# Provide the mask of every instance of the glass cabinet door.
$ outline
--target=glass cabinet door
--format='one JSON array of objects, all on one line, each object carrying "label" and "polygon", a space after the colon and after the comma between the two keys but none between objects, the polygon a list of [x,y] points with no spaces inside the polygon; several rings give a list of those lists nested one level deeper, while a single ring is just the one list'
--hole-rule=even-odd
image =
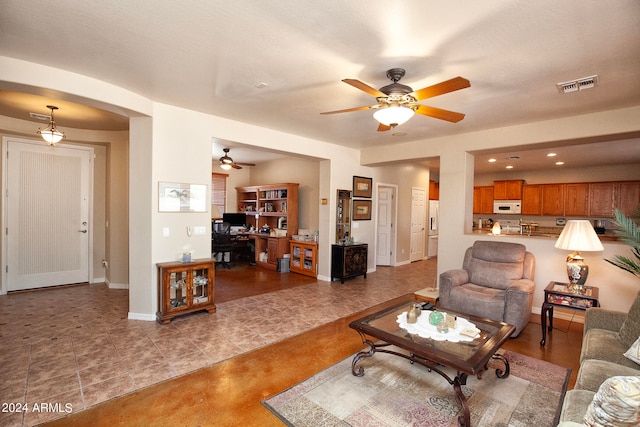
[{"label": "glass cabinet door", "polygon": [[193,270],[193,304],[198,304],[205,303],[209,302],[209,272],[208,268],[199,269]]},{"label": "glass cabinet door", "polygon": [[187,296],[188,282],[187,271],[175,271],[170,273],[169,284],[169,300],[171,309],[181,309],[187,307]]}]

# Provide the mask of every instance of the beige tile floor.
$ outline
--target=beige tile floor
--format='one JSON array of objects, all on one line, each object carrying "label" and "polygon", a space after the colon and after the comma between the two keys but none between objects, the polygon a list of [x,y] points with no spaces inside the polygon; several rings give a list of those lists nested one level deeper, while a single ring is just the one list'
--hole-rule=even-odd
[{"label": "beige tile floor", "polygon": [[311,284],[218,304],[218,311],[212,315],[204,312],[174,319],[169,325],[127,319],[128,291],[108,289],[105,284],[83,285],[4,295],[0,299],[0,426],[31,426],[63,416],[69,411],[77,412],[105,401],[278,341],[364,309],[403,294],[434,285],[424,279],[435,277],[435,261],[426,261],[393,268],[379,267],[377,272],[345,282],[315,282]]}]

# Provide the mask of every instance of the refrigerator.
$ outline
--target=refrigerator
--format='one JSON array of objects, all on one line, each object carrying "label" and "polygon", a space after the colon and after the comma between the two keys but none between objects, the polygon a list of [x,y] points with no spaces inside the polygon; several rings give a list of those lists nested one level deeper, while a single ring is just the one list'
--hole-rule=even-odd
[{"label": "refrigerator", "polygon": [[438,231],[439,209],[439,202],[436,200],[429,200],[428,217],[428,230],[427,253],[427,258],[433,258],[437,257],[438,243]]}]

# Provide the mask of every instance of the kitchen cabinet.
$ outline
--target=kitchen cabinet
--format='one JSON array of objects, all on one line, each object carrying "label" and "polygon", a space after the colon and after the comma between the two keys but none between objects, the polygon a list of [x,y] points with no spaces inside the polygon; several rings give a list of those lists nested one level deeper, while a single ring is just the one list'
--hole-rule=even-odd
[{"label": "kitchen cabinet", "polygon": [[439,183],[432,180],[430,180],[429,183],[429,200],[439,200]]},{"label": "kitchen cabinet", "polygon": [[293,235],[298,233],[298,183],[282,183],[280,184],[274,184],[243,187],[236,187],[238,208],[238,212],[246,213],[247,217],[247,225],[259,229],[266,225],[272,230],[278,228],[281,224],[287,231],[286,235],[290,238]]},{"label": "kitchen cabinet", "polygon": [[564,198],[565,184],[543,184],[541,197],[542,203],[542,215],[548,215],[553,216],[560,215],[564,215]]},{"label": "kitchen cabinet", "polygon": [[333,244],[331,254],[331,281],[336,278],[341,280],[341,283],[344,283],[344,279],[362,275],[366,278],[367,269],[368,245],[366,244],[338,245]]},{"label": "kitchen cabinet", "polygon": [[476,214],[493,214],[493,210],[494,190],[493,186],[479,186],[474,188],[473,213]]},{"label": "kitchen cabinet", "polygon": [[589,215],[593,217],[614,217],[615,196],[617,186],[619,185],[615,182],[602,182],[598,183],[589,183]]},{"label": "kitchen cabinet", "polygon": [[569,216],[589,216],[589,183],[570,183],[565,185],[564,215]]},{"label": "kitchen cabinet", "polygon": [[640,205],[640,181],[631,181],[629,182],[620,182],[618,185],[618,190],[619,196],[616,202],[616,207],[629,217]]},{"label": "kitchen cabinet", "polygon": [[501,181],[494,181],[493,192],[493,196],[494,200],[522,200],[522,190],[524,182],[523,180],[503,180]]},{"label": "kitchen cabinet", "polygon": [[156,264],[158,269],[158,311],[155,317],[159,323],[168,323],[176,316],[202,310],[206,310],[211,313],[217,311],[214,302],[214,259],[199,259],[188,263],[178,262],[166,262]]},{"label": "kitchen cabinet", "polygon": [[313,277],[317,277],[317,251],[318,245],[314,242],[309,242],[290,240],[290,271]]},{"label": "kitchen cabinet", "polygon": [[539,184],[523,185],[522,194],[522,198],[521,211],[523,215],[542,215],[542,186]]}]

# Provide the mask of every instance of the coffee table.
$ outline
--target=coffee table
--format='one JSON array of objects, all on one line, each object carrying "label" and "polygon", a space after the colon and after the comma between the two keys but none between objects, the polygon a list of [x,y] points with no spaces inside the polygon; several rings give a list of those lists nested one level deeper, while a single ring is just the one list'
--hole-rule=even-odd
[{"label": "coffee table", "polygon": [[[372,357],[376,352],[392,354],[409,360],[412,364],[417,363],[439,374],[451,384],[463,409],[463,414],[458,419],[458,425],[466,427],[470,426],[470,413],[468,403],[460,387],[466,383],[468,375],[475,375],[480,379],[490,359],[497,359],[504,363],[506,369],[496,369],[496,375],[500,378],[506,378],[509,374],[509,361],[496,352],[515,330],[514,326],[505,323],[446,310],[446,312],[469,320],[481,331],[479,337],[467,342],[440,341],[411,334],[399,326],[397,316],[409,310],[411,306],[420,301],[412,293],[392,302],[388,307],[352,322],[348,325],[360,334],[364,344],[368,345],[370,349],[357,353],[352,362],[352,373],[356,376],[364,376],[364,368],[355,366],[363,357]],[[443,365],[454,369],[458,372],[454,379],[442,370]],[[392,345],[409,352],[409,355],[385,348]],[[376,344],[369,337],[379,340]]]}]

